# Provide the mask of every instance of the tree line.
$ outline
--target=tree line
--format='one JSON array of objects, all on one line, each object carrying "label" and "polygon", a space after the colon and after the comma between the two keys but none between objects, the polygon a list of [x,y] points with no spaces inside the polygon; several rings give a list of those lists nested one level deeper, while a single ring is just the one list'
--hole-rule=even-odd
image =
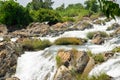
[{"label": "tree line", "polygon": [[[62,22],[72,20],[77,16],[82,16],[90,14],[92,14],[100,12],[99,6],[100,8],[101,6],[101,11],[103,11],[108,17],[110,16],[114,17],[115,13],[117,16],[120,11],[118,4],[115,3],[111,1],[105,0],[98,0],[99,1],[100,5],[98,4],[97,0],[89,0],[85,1],[85,6],[79,3],[75,4],[71,4],[68,6],[66,8],[64,4],[63,4],[55,9],[52,8],[52,6],[54,2],[50,0],[33,0],[29,3],[28,3],[26,7],[24,7],[15,1],[13,0],[6,0],[4,1],[0,1],[0,23],[2,24],[6,24],[8,28],[11,27],[22,28],[28,25],[29,23],[34,22],[48,22],[49,26],[50,25],[54,24],[58,22]],[[115,9],[115,10],[113,9],[114,7]]]}]

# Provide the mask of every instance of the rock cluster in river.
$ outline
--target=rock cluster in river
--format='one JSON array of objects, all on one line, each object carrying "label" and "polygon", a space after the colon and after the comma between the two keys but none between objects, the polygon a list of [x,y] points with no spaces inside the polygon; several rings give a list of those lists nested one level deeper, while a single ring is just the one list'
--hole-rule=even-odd
[{"label": "rock cluster in river", "polygon": [[66,51],[59,51],[57,55],[57,58],[58,56],[60,60],[59,61],[61,62],[61,66],[60,64],[55,75],[54,80],[74,80],[77,78],[72,74],[75,73],[79,75],[81,74],[84,75],[84,74],[87,75],[94,65],[94,60],[90,57],[88,56],[86,52],[82,51],[70,50]]},{"label": "rock cluster in river", "polygon": [[24,52],[21,46],[19,46],[21,45],[16,43],[10,42],[9,42],[3,41],[5,42],[0,42],[0,80],[5,80],[5,79],[10,77],[14,74],[16,70],[17,60],[20,55],[24,53]]}]

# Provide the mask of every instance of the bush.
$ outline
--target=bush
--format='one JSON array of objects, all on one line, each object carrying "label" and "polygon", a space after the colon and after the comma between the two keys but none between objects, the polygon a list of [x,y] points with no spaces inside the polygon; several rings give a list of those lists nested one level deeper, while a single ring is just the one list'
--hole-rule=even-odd
[{"label": "bush", "polygon": [[63,63],[61,58],[57,55],[56,57],[56,61],[57,67],[60,67]]},{"label": "bush", "polygon": [[94,56],[93,54],[93,59],[94,59],[96,64],[99,63],[101,63],[105,61],[104,58],[105,57],[101,54],[95,54]]},{"label": "bush", "polygon": [[[0,6],[0,17],[1,15],[0,19],[0,23],[5,24],[9,27],[7,28],[13,29],[17,27],[18,28],[24,27],[25,26],[29,24],[32,20],[32,18],[31,18],[28,10],[20,5],[19,4],[19,3],[14,2],[16,1],[11,0],[6,0],[8,1],[4,1],[2,4],[2,6]],[[11,26],[16,26],[13,28],[11,28]]]},{"label": "bush", "polygon": [[116,53],[114,52],[120,52],[120,47],[117,47],[113,49],[112,52]]},{"label": "bush", "polygon": [[49,40],[42,40],[44,41],[37,39],[27,39],[22,42],[21,43],[24,49],[30,51],[38,50],[42,50],[46,48],[47,47],[51,46],[51,44]]},{"label": "bush", "polygon": [[60,38],[56,40],[55,40],[54,44],[59,45],[82,45],[83,43],[82,39],[71,37],[62,37],[64,38]]},{"label": "bush", "polygon": [[39,22],[49,22],[47,23],[51,25],[61,21],[61,17],[55,10],[45,9],[41,9],[43,8],[39,9],[38,11],[33,10],[32,12],[31,10],[32,19],[33,17],[34,21]]},{"label": "bush", "polygon": [[108,34],[105,32],[97,31],[95,32],[89,32],[87,33],[87,37],[88,39],[92,39],[94,35],[95,34],[99,32],[99,35],[100,33],[101,37],[105,37],[103,38],[108,37]]}]

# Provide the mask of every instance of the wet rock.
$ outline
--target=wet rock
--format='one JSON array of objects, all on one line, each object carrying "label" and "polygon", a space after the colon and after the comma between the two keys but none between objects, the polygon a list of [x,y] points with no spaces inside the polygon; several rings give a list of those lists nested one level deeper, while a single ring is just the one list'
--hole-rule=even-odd
[{"label": "wet rock", "polygon": [[96,20],[92,23],[94,24],[101,25],[105,25],[106,24],[104,20]]},{"label": "wet rock", "polygon": [[120,28],[120,25],[117,23],[112,24],[110,27],[107,28],[108,32],[110,30],[114,30],[118,28],[119,26]]},{"label": "wet rock", "polygon": [[11,77],[11,74],[12,76],[15,72],[16,68],[17,60],[20,55],[24,53],[24,52],[21,46],[19,46],[21,45],[16,43],[10,42],[1,42],[0,45],[0,78],[6,79],[5,78]]},{"label": "wet rock", "polygon": [[100,45],[100,44],[104,43],[104,39],[99,32],[95,34],[94,35],[92,41],[91,40],[92,43]]}]

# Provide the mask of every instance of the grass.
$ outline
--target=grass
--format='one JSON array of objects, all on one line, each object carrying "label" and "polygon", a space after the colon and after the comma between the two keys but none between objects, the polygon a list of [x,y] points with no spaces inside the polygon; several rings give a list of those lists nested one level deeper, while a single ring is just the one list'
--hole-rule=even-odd
[{"label": "grass", "polygon": [[105,61],[104,56],[103,54],[93,54],[89,49],[87,52],[88,56],[93,58],[95,62],[95,64],[101,63]]},{"label": "grass", "polygon": [[101,36],[102,37],[108,37],[108,34],[105,32],[99,31],[95,31],[97,32],[89,32],[87,33],[87,37],[88,39],[92,39],[95,34],[99,32],[99,33]]},{"label": "grass", "polygon": [[56,57],[56,61],[57,67],[60,67],[63,63],[61,58],[57,55]]},{"label": "grass", "polygon": [[94,54],[93,57],[94,61],[95,59],[95,64],[101,63],[105,61],[104,58],[103,54]]},{"label": "grass", "polygon": [[21,42],[22,45],[25,50],[31,51],[42,50],[46,48],[47,47],[51,46],[51,42],[49,40],[45,40],[35,39],[25,39],[25,40]]},{"label": "grass", "polygon": [[120,52],[120,47],[117,47],[113,49],[112,52],[117,53],[115,52]]},{"label": "grass", "polygon": [[62,37],[64,38],[59,38],[56,40],[55,40],[54,44],[59,45],[82,45],[84,43],[82,39],[71,37]]}]

